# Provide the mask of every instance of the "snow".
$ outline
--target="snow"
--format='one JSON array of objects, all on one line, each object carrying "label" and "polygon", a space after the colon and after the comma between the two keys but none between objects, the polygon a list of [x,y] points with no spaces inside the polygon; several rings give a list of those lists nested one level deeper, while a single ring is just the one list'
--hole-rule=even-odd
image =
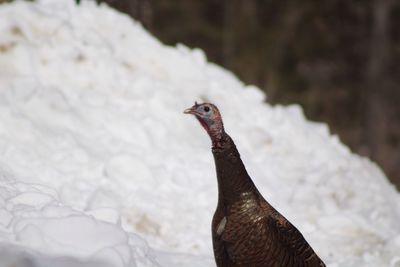
[{"label": "snow", "polygon": [[195,119],[181,113],[195,101],[211,101],[219,106],[225,121],[225,128],[235,141],[250,174],[265,197],[301,230],[305,237],[329,267],[400,266],[400,197],[376,164],[351,152],[336,137],[330,134],[327,125],[306,121],[299,106],[270,106],[259,88],[244,85],[231,73],[207,61],[203,51],[183,46],[167,47],[146,32],[138,23],[106,6],[84,1],[79,7],[71,0],[41,0],[33,2],[18,1],[0,6],[0,266],[83,266],[214,266],[210,233],[211,218],[216,205],[217,191],[210,141]]},{"label": "snow", "polygon": [[[13,181],[1,182],[1,193],[2,199],[6,199],[6,204],[1,210],[2,218],[0,230],[0,260],[1,266],[53,266],[62,263],[66,266],[159,266],[152,256],[146,243],[137,235],[123,231],[118,222],[106,222],[97,216],[91,216],[90,212],[80,212],[62,204],[57,197],[49,197],[45,189],[41,192],[33,185]],[[115,217],[115,212],[97,212],[104,216],[108,214],[109,218]]]}]

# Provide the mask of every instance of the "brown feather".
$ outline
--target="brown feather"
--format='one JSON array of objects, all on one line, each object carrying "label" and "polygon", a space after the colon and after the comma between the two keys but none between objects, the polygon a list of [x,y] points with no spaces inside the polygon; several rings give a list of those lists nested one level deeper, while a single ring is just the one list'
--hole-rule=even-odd
[{"label": "brown feather", "polygon": [[[255,186],[248,174],[232,139],[225,134],[222,148],[212,149],[216,166],[219,190],[219,196],[218,205],[213,219],[212,228],[214,251],[217,267],[269,267],[274,266],[279,267],[290,266],[321,267],[325,265],[315,253],[299,231],[264,199]],[[225,224],[220,223],[225,219]]]}]

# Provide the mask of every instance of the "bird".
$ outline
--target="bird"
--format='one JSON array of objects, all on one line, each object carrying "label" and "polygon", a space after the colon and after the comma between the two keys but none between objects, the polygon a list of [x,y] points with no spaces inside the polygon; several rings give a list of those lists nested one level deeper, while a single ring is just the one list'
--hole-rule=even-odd
[{"label": "bird", "polygon": [[225,132],[222,118],[218,109],[214,104],[205,102],[200,104],[196,102],[193,106],[184,110],[184,113],[194,115],[208,134],[211,140],[212,146],[211,150],[214,158],[218,187],[218,203],[212,221],[212,237],[214,256],[217,267],[312,267],[321,267],[326,266],[304,238],[300,231],[264,199],[249,175],[237,149],[231,137]]}]

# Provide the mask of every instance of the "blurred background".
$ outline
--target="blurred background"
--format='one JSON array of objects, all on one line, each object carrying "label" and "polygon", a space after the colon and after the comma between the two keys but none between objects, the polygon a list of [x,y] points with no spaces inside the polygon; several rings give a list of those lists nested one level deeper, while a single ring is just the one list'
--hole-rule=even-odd
[{"label": "blurred background", "polygon": [[308,119],[328,123],[333,133],[338,135],[342,141],[357,153],[369,157],[381,166],[390,180],[400,188],[400,0],[322,0],[316,1],[226,0],[97,0],[98,3],[103,2],[131,16],[142,23],[145,28],[166,44],[173,45],[180,43],[204,50],[209,60],[233,71],[244,83],[256,85],[266,92],[268,102],[274,104],[301,104]]}]

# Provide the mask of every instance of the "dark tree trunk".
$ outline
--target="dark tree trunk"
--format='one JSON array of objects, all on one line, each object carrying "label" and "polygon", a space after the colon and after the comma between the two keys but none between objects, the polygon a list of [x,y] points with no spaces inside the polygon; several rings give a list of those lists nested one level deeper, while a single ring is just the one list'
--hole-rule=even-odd
[{"label": "dark tree trunk", "polygon": [[385,75],[388,67],[389,35],[389,18],[392,0],[374,0],[372,10],[372,31],[371,35],[369,60],[367,72],[366,85],[366,101],[365,124],[365,138],[368,148],[367,154],[377,161],[382,164],[386,161],[385,148],[387,142],[388,124],[388,114],[384,96],[388,84]]},{"label": "dark tree trunk", "polygon": [[222,41],[223,64],[231,68],[234,55],[234,48],[235,40],[234,42],[235,34],[235,11],[236,1],[229,0],[225,0],[224,3],[223,24]]}]

